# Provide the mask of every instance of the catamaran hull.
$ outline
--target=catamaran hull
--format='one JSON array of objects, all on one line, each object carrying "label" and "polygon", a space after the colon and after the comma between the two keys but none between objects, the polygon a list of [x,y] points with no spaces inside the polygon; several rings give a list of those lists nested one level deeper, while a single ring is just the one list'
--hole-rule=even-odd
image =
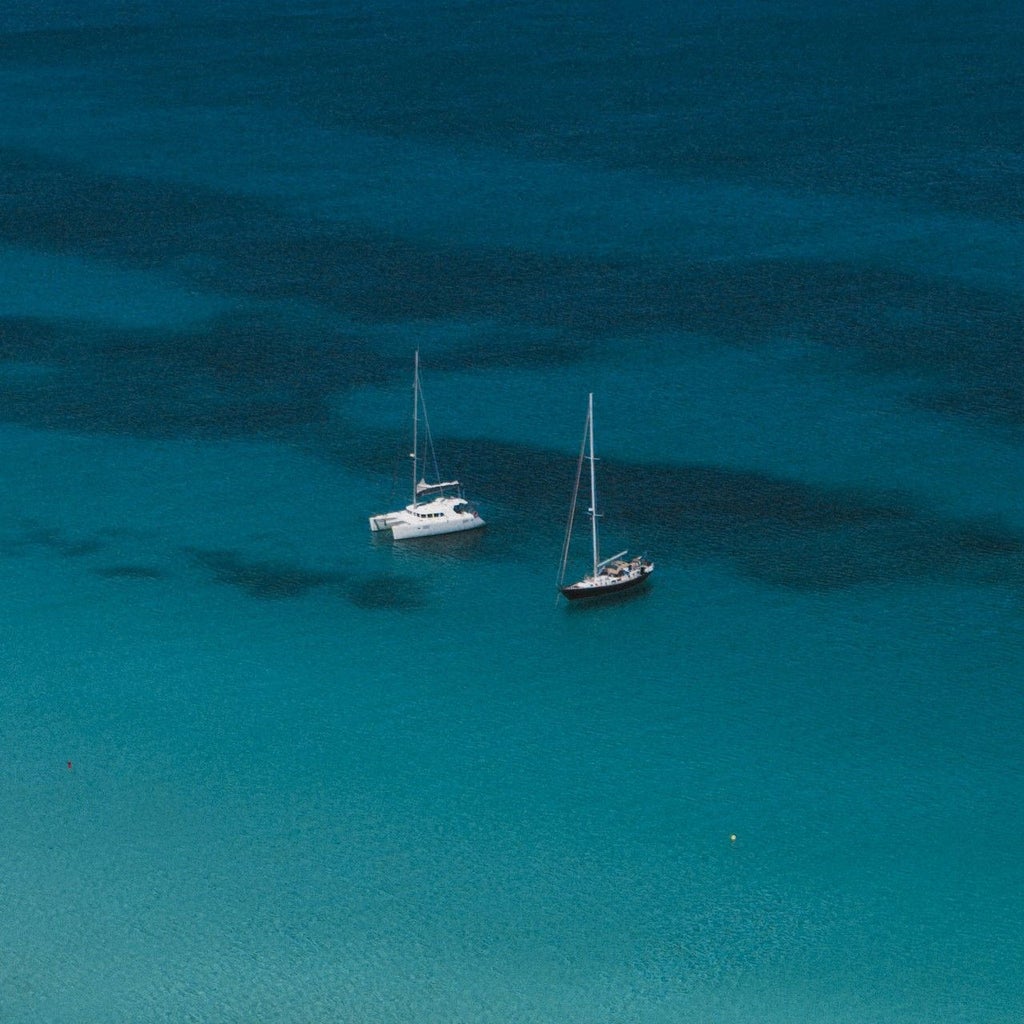
[{"label": "catamaran hull", "polygon": [[449,512],[434,514],[417,514],[406,511],[391,513],[369,517],[370,532],[389,532],[394,541],[417,539],[471,530],[483,527],[486,522],[477,514]]},{"label": "catamaran hull", "polygon": [[423,523],[408,523],[402,522],[391,525],[391,533],[394,540],[402,540],[417,539],[477,529],[484,526],[485,522],[480,517],[473,517],[464,519]]}]

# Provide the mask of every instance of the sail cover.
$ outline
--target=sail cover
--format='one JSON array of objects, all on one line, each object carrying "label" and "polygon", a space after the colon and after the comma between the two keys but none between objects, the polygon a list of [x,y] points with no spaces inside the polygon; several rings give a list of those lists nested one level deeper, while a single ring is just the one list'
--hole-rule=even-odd
[{"label": "sail cover", "polygon": [[459,488],[460,484],[458,480],[429,484],[422,479],[416,486],[416,495],[418,496],[429,493],[442,491],[449,488]]}]

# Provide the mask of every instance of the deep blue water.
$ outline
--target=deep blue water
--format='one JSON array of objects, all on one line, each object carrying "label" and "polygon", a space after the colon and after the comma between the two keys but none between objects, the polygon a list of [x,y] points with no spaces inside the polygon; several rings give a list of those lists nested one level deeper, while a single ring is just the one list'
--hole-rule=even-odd
[{"label": "deep blue water", "polygon": [[[1024,1005],[1022,674],[1024,667],[1024,440],[1021,20],[1016,4],[647,4],[219,2],[42,3],[0,14],[0,546],[7,584],[0,614],[0,1017],[5,1023],[442,1021],[1009,1024]],[[645,593],[590,609],[556,604],[554,581],[588,391],[595,395],[606,550],[645,550],[659,566]],[[406,501],[411,359],[417,347],[443,468],[464,480],[490,525],[481,533],[405,547],[370,537],[366,517]]]}]

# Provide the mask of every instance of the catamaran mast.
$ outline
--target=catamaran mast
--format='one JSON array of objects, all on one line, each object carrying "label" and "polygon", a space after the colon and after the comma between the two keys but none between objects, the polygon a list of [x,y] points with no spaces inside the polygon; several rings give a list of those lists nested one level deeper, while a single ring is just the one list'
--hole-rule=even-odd
[{"label": "catamaran mast", "polygon": [[418,426],[418,407],[420,387],[419,382],[419,353],[418,348],[415,352],[413,422],[413,440],[411,456],[412,462],[412,505],[415,509],[418,500],[417,489],[417,464],[418,438],[417,434]]},{"label": "catamaran mast", "polygon": [[594,449],[593,410],[593,395],[591,392],[588,397],[588,427],[591,501],[590,513],[592,525],[593,578],[597,578],[599,563],[598,516],[596,498],[595,462]]}]

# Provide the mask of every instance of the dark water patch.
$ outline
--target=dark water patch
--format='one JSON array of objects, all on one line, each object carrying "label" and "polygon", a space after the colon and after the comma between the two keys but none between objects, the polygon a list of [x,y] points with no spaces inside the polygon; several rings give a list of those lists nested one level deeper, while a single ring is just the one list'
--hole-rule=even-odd
[{"label": "dark water patch", "polygon": [[[513,328],[493,330],[484,327],[473,331],[472,341],[447,348],[443,351],[431,352],[426,377],[436,373],[481,373],[495,370],[530,371],[577,365],[594,358],[600,353],[596,339],[561,333],[556,335],[546,334],[540,338],[530,336],[529,332],[520,332]],[[396,374],[408,373],[408,360],[396,366]]]},{"label": "dark water patch", "polygon": [[232,227],[269,217],[269,228],[276,227],[281,215],[263,204],[202,188],[149,181],[136,177],[99,174],[75,163],[12,148],[0,148],[0,237],[12,244],[30,246],[38,250],[96,258],[143,268],[166,266],[211,249]]},{"label": "dark water patch", "polygon": [[14,245],[162,271],[207,290],[248,300],[298,299],[342,312],[353,321],[392,323],[409,319],[483,319],[594,333],[674,321],[681,291],[670,281],[671,294],[656,294],[666,283],[655,269],[630,262],[585,259],[499,247],[491,248],[421,243],[366,229],[290,216],[269,203],[219,193],[214,190],[96,173],[80,166],[9,149],[0,152],[0,238]]},{"label": "dark water patch", "polygon": [[[340,396],[369,385],[408,388],[411,359],[379,355],[368,342],[323,324],[245,313],[221,316],[200,332],[101,329],[79,325],[0,319],[0,346],[10,363],[41,365],[46,374],[0,376],[0,419],[37,428],[152,438],[232,439],[242,437],[270,438],[314,446],[331,431],[345,430],[334,414]],[[534,366],[576,358],[580,350],[565,351],[552,343],[545,354],[538,345],[521,354],[510,347],[476,361],[468,348],[438,359],[438,372],[498,364],[508,367]]]},{"label": "dark water patch", "polygon": [[883,24],[871,10],[813,5],[731,6],[653,5],[623,18],[617,7],[550,10],[524,17],[521,8],[498,5],[436,8],[364,11],[359,17],[329,18],[302,35],[292,59],[276,68],[288,83],[289,97],[308,116],[331,126],[388,134],[400,132],[464,145],[473,142],[525,157],[658,172],[662,175],[754,181],[847,194],[868,189],[1011,218],[1017,215],[1022,174],[1010,155],[1021,151],[1020,102],[1012,88],[1024,32],[1011,4],[997,3],[980,10],[941,2],[924,24],[916,11],[887,11]]},{"label": "dark water patch", "polygon": [[105,547],[102,543],[95,539],[65,540],[51,546],[65,557],[76,558],[96,553]]},{"label": "dark water patch", "polygon": [[15,244],[162,270],[207,289],[242,298],[305,300],[365,322],[388,323],[410,319],[474,319],[543,328],[556,334],[552,345],[525,344],[527,357],[553,359],[559,332],[581,338],[673,329],[707,332],[729,338],[756,338],[781,328],[854,346],[891,337],[883,313],[906,304],[950,321],[964,309],[994,303],[993,313],[1005,323],[1020,310],[999,310],[999,300],[961,288],[949,296],[946,285],[919,280],[911,275],[851,264],[780,261],[689,263],[636,256],[604,258],[546,253],[508,247],[473,247],[413,241],[370,230],[289,215],[269,203],[219,193],[214,190],[96,174],[79,166],[9,150],[0,153],[1,237]]},{"label": "dark water patch", "polygon": [[[916,514],[911,503],[898,495],[871,493],[850,488],[829,488],[745,470],[711,466],[674,466],[629,463],[602,457],[600,487],[602,508],[617,521],[676,524],[680,519],[701,522],[732,520],[748,523],[769,521],[800,530],[826,529],[844,525],[908,520]],[[576,455],[492,440],[447,439],[445,443],[446,472],[453,466],[483,502],[488,494],[498,496],[501,503],[524,514],[518,518],[527,534],[537,526],[527,513],[535,509],[545,521],[560,520],[567,510],[576,469]],[[390,445],[394,451],[400,450],[400,438]]]},{"label": "dark water patch", "polygon": [[209,573],[215,582],[234,587],[253,597],[263,599],[280,599],[302,597],[314,590],[325,587],[337,587],[344,583],[346,578],[343,574],[310,570],[301,566],[271,561],[247,560],[237,551],[187,548],[186,553],[194,564]]},{"label": "dark water patch", "polygon": [[379,574],[364,577],[352,582],[346,592],[352,604],[359,608],[373,610],[406,611],[424,608],[427,603],[427,589],[423,581],[412,576]]},{"label": "dark water patch", "polygon": [[636,496],[641,495],[647,515],[658,517],[675,513],[705,521],[736,519],[746,522],[773,523],[790,530],[809,531],[881,523],[907,522],[913,515],[911,507],[896,496],[873,495],[850,488],[828,488],[751,471],[718,467],[694,466],[677,469],[660,466],[630,466],[602,459],[602,495],[609,506],[619,508],[629,518],[636,504]]},{"label": "dark water patch", "polygon": [[918,407],[945,415],[967,418],[975,422],[988,423],[1008,428],[1014,435],[1024,424],[1024,372],[1015,367],[1008,375],[1008,380],[1002,383],[983,386],[971,386],[958,391],[941,387],[915,395],[914,404]]},{"label": "dark water patch", "polygon": [[[110,262],[128,267],[159,271],[209,291],[262,302],[278,299],[301,299],[354,317],[390,321],[402,317],[429,280],[432,294],[445,275],[439,270],[425,275],[424,264],[441,266],[443,253],[387,236],[287,214],[272,203],[197,186],[98,173],[80,165],[16,149],[0,148],[0,238],[12,245]],[[402,302],[402,280],[408,273],[410,298]],[[395,305],[388,301],[386,291],[395,290]]]},{"label": "dark water patch", "polygon": [[[17,245],[162,270],[175,278],[245,300],[295,300],[344,313],[348,320],[376,325],[411,320],[489,322],[502,343],[482,351],[476,344],[445,353],[440,367],[565,365],[592,352],[595,341],[620,335],[674,337],[681,346],[690,332],[748,345],[790,335],[844,352],[867,371],[918,373],[949,396],[948,409],[963,407],[1018,422],[1024,399],[1024,372],[1015,347],[1024,307],[1005,295],[876,266],[802,260],[684,262],[629,255],[595,258],[510,248],[418,242],[351,226],[290,216],[268,203],[141,179],[98,176],[82,167],[8,150],[0,167],[0,236]],[[265,313],[223,317],[203,331],[164,337],[110,334],[101,354],[112,375],[132,378],[133,394],[112,397],[127,430],[148,422],[168,422],[170,432],[189,430],[178,410],[190,410],[197,433],[248,432],[269,424],[281,429],[321,417],[325,391],[389,379],[387,366],[359,338],[341,337],[326,323],[289,323]],[[77,351],[79,363],[98,352],[89,333],[21,320],[6,322],[0,349],[11,358],[68,364],[68,353]],[[61,401],[59,381],[51,385],[55,403]]]},{"label": "dark water patch", "polygon": [[728,557],[742,572],[764,581],[797,587],[826,590],[856,585],[925,579],[957,582],[1024,583],[1024,535],[986,523],[938,516],[902,495],[826,487],[715,467],[633,469],[603,462],[602,469],[607,506],[628,523],[640,517],[680,529],[691,538],[690,549],[702,541],[709,552]]},{"label": "dark water patch", "polygon": [[999,557],[1004,556],[1016,557],[1024,555],[1024,537],[1014,533],[999,525],[987,526],[983,524],[973,524],[950,530],[950,540],[962,551],[968,554]]},{"label": "dark water patch", "polygon": [[1020,358],[1020,326],[1024,321],[1024,304],[1015,297],[950,283],[917,278],[892,278],[892,289],[879,288],[850,308],[849,325],[859,368],[878,375],[895,372],[911,374],[922,384],[913,403],[941,412],[1002,425],[1019,426],[1024,423],[1024,363]]},{"label": "dark water patch", "polygon": [[1013,216],[1021,175],[1011,156],[1021,150],[1019,99],[1014,89],[1023,29],[1011,3],[978,7],[941,3],[924,19],[913,9],[888,11],[881,21],[871,8],[812,5],[648,5],[624,18],[618,6],[571,5],[540,10],[537,5],[441,4],[319,8],[314,18],[292,10],[286,18],[247,10],[243,19],[192,14],[192,25],[142,32],[41,34],[21,43],[33,60],[98,64],[115,49],[133,91],[152,103],[174,101],[198,109],[249,110],[257,98],[275,97],[286,113],[332,130],[417,138],[460,147],[480,146],[518,157],[653,171],[668,177],[750,179],[847,195],[865,188]]},{"label": "dark water patch", "polygon": [[[107,261],[144,269],[160,269],[210,291],[257,300],[301,299],[346,313],[348,317],[376,322],[476,312],[497,313],[508,307],[516,285],[544,270],[534,260],[517,266],[505,253],[463,254],[455,247],[421,245],[385,234],[290,216],[271,204],[206,188],[97,173],[79,165],[13,149],[0,149],[0,238],[13,245]],[[489,281],[492,290],[480,290]]]},{"label": "dark water patch", "polygon": [[102,578],[115,580],[120,579],[146,581],[153,581],[165,579],[168,575],[166,571],[158,567],[143,565],[122,564],[98,567],[93,571]]},{"label": "dark water patch", "polygon": [[136,105],[201,111],[205,117],[257,116],[257,105],[275,100],[279,114],[336,131],[425,139],[435,144],[485,148],[519,158],[642,170],[670,177],[751,181],[836,194],[872,190],[1014,219],[1019,212],[1022,107],[1015,85],[1024,33],[1016,6],[1006,1],[970,6],[942,1],[924,18],[913,7],[878,12],[858,5],[648,5],[624,17],[618,6],[465,4],[326,6],[310,11],[188,11],[137,12],[119,25],[53,24],[52,13],[42,31],[11,33],[4,38],[5,59],[66,74],[70,67],[99,110]]},{"label": "dark water patch", "polygon": [[95,536],[77,536],[57,527],[32,521],[26,521],[17,535],[9,539],[8,546],[14,548],[24,548],[35,547],[44,549],[65,558],[76,559],[95,554],[105,549],[107,545]]},{"label": "dark water patch", "polygon": [[134,435],[143,438],[199,438],[270,437],[301,441],[304,431],[330,419],[329,401],[335,393],[390,379],[388,364],[360,341],[325,330],[311,340],[304,323],[243,315],[220,318],[201,333],[102,330],[67,324],[27,328],[20,320],[9,330],[9,323],[0,319],[0,340],[11,360],[45,364],[49,372],[43,377],[0,381],[0,418],[40,428]]},{"label": "dark water patch", "polygon": [[52,354],[59,354],[62,348],[60,327],[33,317],[0,317],[0,362],[14,362],[37,361],[43,363],[50,362]]},{"label": "dark water patch", "polygon": [[[604,546],[609,552],[617,542],[662,561],[725,560],[739,573],[767,583],[799,589],[828,590],[922,580],[1024,586],[1024,534],[993,522],[939,516],[903,494],[823,486],[750,471],[712,466],[639,465],[602,458],[600,492]],[[537,558],[547,551],[553,577],[575,473],[575,456],[521,446],[482,442],[449,445],[495,536],[476,555],[497,560]],[[587,530],[586,518],[580,515],[576,529]]]},{"label": "dark water patch", "polygon": [[808,359],[813,361],[815,345],[823,361],[817,367],[810,361],[809,368],[828,373],[830,354],[837,354],[857,370],[875,376],[898,375],[920,381],[921,393],[911,401],[947,412],[1003,424],[1024,424],[1024,362],[1020,358],[1020,326],[1024,321],[1024,304],[1012,294],[929,277],[902,270],[833,261],[744,261],[670,269],[652,267],[643,282],[633,282],[631,272],[624,275],[637,310],[646,311],[651,320],[633,325],[640,331],[662,324],[673,332],[692,332],[740,345],[755,345],[793,336],[808,344]]},{"label": "dark water patch", "polygon": [[897,530],[877,528],[849,532],[839,531],[815,537],[784,537],[770,549],[749,545],[738,560],[744,571],[755,578],[800,589],[823,590],[862,585],[908,582],[918,579],[963,584],[1001,585],[1017,589],[1024,587],[1024,537],[995,538],[982,527],[921,516]]}]

